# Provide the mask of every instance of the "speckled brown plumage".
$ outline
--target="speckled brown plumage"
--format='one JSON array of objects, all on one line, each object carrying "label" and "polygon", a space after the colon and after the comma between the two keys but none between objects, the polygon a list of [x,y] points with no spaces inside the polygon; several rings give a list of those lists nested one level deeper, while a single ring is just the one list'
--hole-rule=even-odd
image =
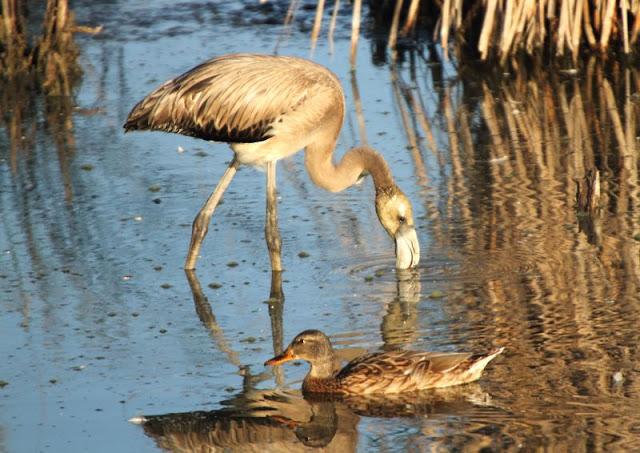
[{"label": "speckled brown plumage", "polygon": [[298,334],[284,353],[266,362],[269,365],[276,365],[290,360],[301,359],[310,362],[311,368],[303,383],[303,392],[310,393],[352,394],[388,394],[444,387],[472,382],[479,379],[486,365],[499,354],[503,352],[504,348],[498,348],[484,354],[404,351],[393,351],[368,354],[353,360],[340,370],[335,372],[335,357],[329,340],[321,331],[309,330]]},{"label": "speckled brown plumage", "polygon": [[320,67],[299,59],[250,54],[233,54],[212,59],[197,66],[180,76],[163,84],[134,106],[124,125],[125,131],[138,130],[157,130],[177,133],[207,140],[234,143],[253,143],[263,141],[271,137],[273,125],[303,105],[308,96],[307,89],[325,86],[332,89],[336,82],[326,72],[318,71]]}]

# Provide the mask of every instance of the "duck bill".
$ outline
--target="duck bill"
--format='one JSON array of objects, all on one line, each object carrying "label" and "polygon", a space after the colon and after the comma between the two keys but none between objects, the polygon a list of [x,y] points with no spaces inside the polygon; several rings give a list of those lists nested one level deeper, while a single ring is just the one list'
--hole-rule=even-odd
[{"label": "duck bill", "polygon": [[288,361],[294,360],[296,358],[293,352],[289,347],[283,353],[266,361],[264,364],[266,366],[272,366],[279,365]]},{"label": "duck bill", "polygon": [[420,257],[420,249],[416,232],[414,227],[404,224],[398,229],[395,235],[396,257],[396,269],[406,269],[414,267],[419,263]]}]

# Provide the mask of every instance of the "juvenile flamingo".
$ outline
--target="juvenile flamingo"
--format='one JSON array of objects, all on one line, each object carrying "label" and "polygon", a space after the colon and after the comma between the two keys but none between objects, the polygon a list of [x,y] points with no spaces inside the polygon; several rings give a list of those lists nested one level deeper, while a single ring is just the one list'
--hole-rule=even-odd
[{"label": "juvenile flamingo", "polygon": [[305,148],[305,165],[313,183],[329,191],[339,192],[355,184],[363,174],[371,174],[375,188],[375,207],[380,224],[395,241],[396,268],[404,269],[418,265],[420,253],[410,201],[394,182],[390,169],[382,156],[372,148],[363,146],[350,149],[336,166],[333,162],[333,153],[343,121],[345,109],[344,93],[336,76],[323,66],[301,58],[252,54],[231,54],[212,59],[165,83],[148,95],[133,108],[124,125],[125,130],[156,130],[178,133],[206,140],[228,142],[235,155],[215,189],[194,219],[185,269],[195,269],[196,261],[212,215],[224,192],[241,164],[267,168],[267,217],[265,232],[273,272],[281,270],[280,253],[281,241],[277,226],[277,205],[275,195],[277,161]]}]

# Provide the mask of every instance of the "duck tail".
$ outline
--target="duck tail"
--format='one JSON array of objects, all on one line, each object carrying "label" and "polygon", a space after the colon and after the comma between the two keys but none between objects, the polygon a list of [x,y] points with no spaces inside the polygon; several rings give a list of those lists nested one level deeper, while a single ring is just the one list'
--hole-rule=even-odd
[{"label": "duck tail", "polygon": [[146,423],[148,420],[146,417],[142,416],[137,416],[130,418],[128,421],[133,424],[141,425]]},{"label": "duck tail", "polygon": [[474,355],[469,359],[472,364],[470,368],[470,371],[482,372],[489,362],[504,351],[505,349],[504,347],[500,347],[494,349],[487,353],[483,353]]}]

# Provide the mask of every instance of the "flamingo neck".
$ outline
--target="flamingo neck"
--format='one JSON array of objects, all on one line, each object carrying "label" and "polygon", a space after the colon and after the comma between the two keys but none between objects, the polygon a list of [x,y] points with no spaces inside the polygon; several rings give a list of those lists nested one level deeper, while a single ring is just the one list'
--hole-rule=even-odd
[{"label": "flamingo neck", "polygon": [[355,147],[346,152],[342,159],[336,166],[333,162],[332,155],[335,142],[331,146],[311,144],[306,148],[305,157],[305,164],[308,172],[313,182],[320,187],[332,192],[339,192],[355,184],[364,173],[371,174],[377,193],[378,192],[395,186],[392,174],[383,156],[370,147],[365,146]]}]

